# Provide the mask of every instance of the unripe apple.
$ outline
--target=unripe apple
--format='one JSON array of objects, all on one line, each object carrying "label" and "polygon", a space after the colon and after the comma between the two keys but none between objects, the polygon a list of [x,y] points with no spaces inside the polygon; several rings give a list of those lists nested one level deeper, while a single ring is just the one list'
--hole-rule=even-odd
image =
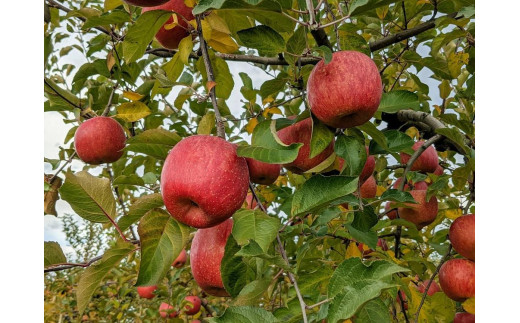
[{"label": "unripe apple", "polygon": [[451,242],[454,249],[462,256],[471,260],[475,260],[475,214],[471,214],[458,217],[452,224],[449,231],[449,238]]},{"label": "unripe apple", "polygon": [[[364,166],[359,176],[359,181],[363,183],[364,182],[372,175],[375,169],[375,157],[371,155],[369,155],[369,148],[365,146],[367,155],[367,158]],[[339,161],[339,170],[340,172],[343,168],[345,161],[342,157],[338,157]]]},{"label": "unripe apple", "polygon": [[190,303],[186,305],[185,308],[185,313],[189,315],[193,315],[199,312],[201,305],[201,301],[199,297],[197,296],[188,296],[184,298],[186,299],[185,300]]},{"label": "unripe apple", "polygon": [[157,6],[165,3],[169,0],[123,0],[127,3],[131,5],[142,7],[148,7]]},{"label": "unripe apple", "polygon": [[125,133],[121,125],[113,119],[108,117],[98,116],[87,120],[81,123],[75,133],[74,140],[75,149],[80,159],[86,163],[97,165],[103,163],[109,163],[117,161],[123,155],[123,151],[126,141]]},{"label": "unripe apple", "polygon": [[[399,217],[415,224],[420,231],[423,227],[432,223],[435,219],[437,215],[438,209],[438,203],[437,199],[434,195],[427,202],[426,200],[427,190],[412,190],[408,193],[410,193],[414,199],[418,204],[409,203],[405,203],[405,207],[398,207],[398,211]],[[393,208],[394,203],[390,203],[389,208]],[[394,215],[388,214],[389,218]]]},{"label": "unripe apple", "polygon": [[193,239],[191,249],[191,268],[194,279],[202,290],[211,295],[216,296],[229,296],[223,285],[220,268],[228,237],[231,233],[234,221],[230,218],[218,225],[205,229],[199,229],[196,233]]},{"label": "unripe apple", "polygon": [[271,164],[260,161],[250,158],[245,158],[248,166],[250,178],[251,182],[258,184],[265,185],[270,185],[274,183],[278,177],[280,173],[281,167],[279,164]]},{"label": "unripe apple", "polygon": [[470,313],[462,312],[458,312],[460,313],[456,313],[454,319],[453,323],[475,323],[475,315]]},{"label": "unripe apple", "polygon": [[182,267],[186,262],[187,258],[187,255],[185,249],[183,249],[177,257],[172,264],[173,267],[178,268]]},{"label": "unripe apple", "polygon": [[140,297],[143,298],[151,299],[154,298],[155,294],[153,293],[157,288],[156,284],[152,286],[141,286],[137,287],[137,291]]},{"label": "unripe apple", "polygon": [[178,316],[178,312],[174,310],[174,307],[164,302],[162,304],[161,302],[159,309],[159,313],[162,318],[166,318],[168,317],[173,318]]},{"label": "unripe apple", "polygon": [[[442,291],[439,285],[434,281],[433,281],[428,290],[427,295],[431,296],[436,293]],[[431,280],[425,280],[424,282],[420,282],[417,286],[417,290],[421,293],[425,293],[424,292],[430,281]]]},{"label": "unripe apple", "polygon": [[184,0],[171,0],[161,5],[152,7],[147,7],[142,9],[142,13],[153,10],[162,10],[171,11],[175,13],[177,17],[177,25],[172,28],[169,26],[174,22],[173,17],[170,17],[164,25],[158,31],[155,36],[158,42],[163,46],[170,49],[177,49],[181,40],[189,35],[189,28],[191,28],[187,21],[193,20],[192,8],[187,7],[184,2]]},{"label": "unripe apple", "polygon": [[376,64],[365,54],[355,51],[339,51],[334,53],[331,61],[327,64],[322,60],[315,66],[310,75],[307,84],[307,96],[311,111],[319,120],[332,127],[339,128],[349,128],[361,125],[370,120],[377,110],[381,99],[383,90],[381,78]]},{"label": "unripe apple", "polygon": [[161,191],[165,206],[171,215],[180,222],[196,228],[207,228],[223,222],[234,214],[242,205],[245,200],[249,186],[249,175],[246,160],[236,155],[236,146],[218,137],[206,135],[196,135],[181,140],[170,152],[164,164],[161,175]]},{"label": "unripe apple", "polygon": [[462,303],[464,300],[475,296],[475,264],[473,261],[465,259],[452,259],[443,264],[439,272],[439,281],[443,291],[449,298]]},{"label": "unripe apple", "polygon": [[[427,172],[431,173],[435,172],[439,165],[437,152],[433,146],[429,146],[426,150],[422,152],[422,153],[413,164],[411,170],[414,171]],[[400,153],[400,160],[402,164],[407,164],[411,156],[405,153]],[[424,141],[420,140],[413,145],[412,148],[415,151],[423,145]]]},{"label": "unripe apple", "polygon": [[[317,166],[330,156],[334,151],[334,139],[325,150],[313,158],[309,158],[310,150],[310,144],[312,133],[312,118],[308,118],[282,129],[277,132],[279,139],[285,144],[289,145],[293,143],[303,143],[303,146],[301,146],[296,159],[292,162],[283,166],[293,172],[299,174],[301,174]],[[289,119],[295,119],[294,115],[293,117],[289,117]]]},{"label": "unripe apple", "polygon": [[[426,182],[422,181],[415,183],[407,181],[407,182],[404,187],[404,191],[409,191],[411,186],[412,191],[413,190],[426,190],[428,189],[428,185]],[[399,189],[399,187],[404,178],[400,177],[399,177],[393,185],[392,188],[395,189]]]}]

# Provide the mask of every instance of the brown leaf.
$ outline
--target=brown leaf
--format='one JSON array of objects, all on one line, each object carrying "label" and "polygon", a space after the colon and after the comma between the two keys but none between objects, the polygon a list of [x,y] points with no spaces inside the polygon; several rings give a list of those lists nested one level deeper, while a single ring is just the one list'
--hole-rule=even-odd
[{"label": "brown leaf", "polygon": [[212,90],[211,89],[217,85],[217,83],[213,81],[208,81],[206,85],[206,88],[208,92]]},{"label": "brown leaf", "polygon": [[50,185],[49,191],[44,191],[44,214],[49,214],[57,216],[57,213],[55,207],[56,202],[59,198],[58,194],[58,190],[62,184],[62,179],[56,176],[51,184],[50,179],[54,176],[49,174],[44,174],[44,181]]}]

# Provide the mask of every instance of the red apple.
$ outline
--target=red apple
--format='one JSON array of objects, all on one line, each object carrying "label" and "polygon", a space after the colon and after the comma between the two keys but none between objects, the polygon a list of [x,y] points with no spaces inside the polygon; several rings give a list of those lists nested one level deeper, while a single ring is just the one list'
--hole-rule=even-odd
[{"label": "red apple", "polygon": [[143,298],[151,299],[154,298],[155,294],[153,293],[157,288],[156,284],[152,286],[141,286],[137,287],[137,291],[140,297]]},{"label": "red apple", "polygon": [[[425,226],[431,224],[435,219],[437,215],[438,209],[438,202],[436,197],[432,196],[429,201],[426,201],[426,190],[412,190],[408,193],[410,193],[414,199],[418,204],[409,203],[405,203],[406,207],[398,207],[398,211],[399,217],[415,224],[419,230]],[[390,203],[389,208],[393,208],[394,203]],[[388,214],[389,218],[394,215]]]},{"label": "red apple", "polygon": [[185,249],[183,249],[177,257],[172,264],[173,267],[178,268],[182,267],[186,262],[187,258],[187,255]]},{"label": "red apple", "polygon": [[[363,183],[364,182],[372,175],[375,169],[375,157],[371,155],[369,155],[369,149],[370,148],[366,147],[367,158],[364,167],[361,172],[359,176],[359,181]],[[339,162],[339,171],[341,172],[343,168],[345,160],[343,158],[339,157],[338,156]]]},{"label": "red apple", "polygon": [[218,296],[229,296],[224,287],[221,275],[220,267],[228,237],[231,233],[233,225],[233,220],[231,218],[218,225],[207,229],[199,229],[196,233],[192,242],[191,251],[191,268],[194,279],[202,290],[211,295]]},{"label": "red apple", "polygon": [[436,169],[433,173],[434,175],[438,175],[439,176],[443,174],[444,170],[442,166],[438,165]]},{"label": "red apple", "polygon": [[462,303],[464,300],[475,296],[475,264],[473,261],[465,259],[452,259],[443,264],[439,272],[439,281],[443,291],[449,298]]},{"label": "red apple", "polygon": [[[431,173],[435,172],[439,165],[437,152],[433,146],[429,146],[417,159],[413,164],[411,170],[414,171],[428,172]],[[402,164],[407,164],[411,156],[405,153],[400,153],[400,160]],[[412,148],[414,151],[423,145],[424,141],[420,140],[413,145]]]},{"label": "red apple", "polygon": [[165,3],[169,0],[123,0],[127,3],[131,5],[143,7],[148,7],[157,6]]},{"label": "red apple", "polygon": [[198,228],[205,228],[214,226],[224,221],[233,215],[242,205],[245,200],[249,186],[249,173],[245,159],[236,155],[236,146],[219,137],[206,135],[196,135],[181,140],[170,152],[163,166],[161,177],[161,192],[166,207],[172,216],[180,222]]},{"label": "red apple", "polygon": [[[397,218],[397,211],[395,210],[392,211],[387,213],[388,218],[392,220]],[[395,208],[390,201],[385,204],[385,211],[389,211],[390,209]]]},{"label": "red apple", "polygon": [[281,167],[279,164],[271,164],[263,162],[250,158],[245,158],[248,166],[250,178],[251,182],[258,184],[265,185],[270,185],[274,183],[278,177],[280,173]]},{"label": "red apple", "polygon": [[142,13],[153,10],[163,10],[175,12],[177,16],[177,25],[170,29],[166,29],[174,22],[173,17],[170,17],[164,25],[158,31],[155,36],[158,42],[163,46],[170,49],[177,49],[181,40],[189,35],[189,28],[191,28],[187,21],[193,20],[195,18],[192,13],[192,8],[187,7],[184,2],[184,0],[171,0],[161,5],[152,7],[147,7],[142,9]]},{"label": "red apple", "polygon": [[190,323],[201,323],[201,321],[199,320],[194,320],[190,321]]},{"label": "red apple", "polygon": [[159,309],[159,313],[162,318],[166,318],[168,317],[172,318],[177,317],[178,313],[178,312],[174,310],[174,307],[164,302],[162,304],[161,302]]},{"label": "red apple", "polygon": [[475,260],[475,214],[468,214],[470,215],[465,215],[458,218],[453,222],[450,228],[449,234],[449,238],[451,242],[454,249],[462,256],[471,260]]},{"label": "red apple", "polygon": [[[442,291],[439,285],[434,281],[433,281],[428,290],[427,295],[431,296],[436,293]],[[420,282],[417,286],[417,290],[421,293],[424,293],[425,290],[428,285],[430,280],[425,280],[424,282]]]},{"label": "red apple", "polygon": [[201,305],[201,301],[199,297],[197,296],[188,296],[184,298],[186,299],[185,300],[190,303],[186,305],[185,308],[185,313],[189,315],[193,315],[199,312]]},{"label": "red apple", "polygon": [[340,128],[349,128],[357,126],[369,121],[378,109],[383,90],[381,78],[376,64],[365,54],[355,51],[340,51],[334,53],[331,61],[327,64],[322,60],[315,66],[310,75],[307,84],[307,95],[312,113],[320,120],[331,127]]},{"label": "red apple", "polygon": [[453,323],[475,323],[475,315],[470,313],[460,312],[458,313],[456,313],[454,319]]},{"label": "red apple", "polygon": [[99,116],[87,120],[80,124],[75,133],[74,140],[75,149],[80,159],[87,163],[95,165],[103,163],[109,163],[117,161],[123,154],[123,149],[125,146],[126,138],[125,133],[121,125],[113,119],[108,117]]},{"label": "red apple", "polygon": [[[325,150],[313,158],[309,158],[310,150],[310,144],[312,132],[312,120],[310,117],[278,131],[277,135],[282,142],[288,145],[295,143],[303,143],[296,158],[293,162],[283,165],[289,170],[297,174],[301,174],[313,168],[321,163],[331,155],[334,151],[334,139]],[[293,116],[288,119],[293,119],[296,117]]]},{"label": "red apple", "polygon": [[377,191],[377,184],[376,180],[374,176],[371,176],[361,185],[360,190],[362,199],[363,198],[372,198],[376,197]]},{"label": "red apple", "polygon": [[[409,191],[411,185],[412,189],[419,190],[426,190],[428,189],[428,185],[426,182],[422,181],[416,183],[412,183],[408,181],[407,182],[404,187],[404,191]],[[394,189],[399,189],[399,187],[404,178],[401,177],[396,180],[392,187]]]}]

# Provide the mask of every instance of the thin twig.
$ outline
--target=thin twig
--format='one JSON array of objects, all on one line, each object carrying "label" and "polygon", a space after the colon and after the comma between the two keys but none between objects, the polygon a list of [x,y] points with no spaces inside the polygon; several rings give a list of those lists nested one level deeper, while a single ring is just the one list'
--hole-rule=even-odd
[{"label": "thin twig", "polygon": [[59,92],[44,78],[44,84],[46,85],[55,93],[61,98],[75,108],[82,110],[82,107],[78,105],[77,105],[64,96]]},{"label": "thin twig", "polygon": [[451,254],[452,246],[450,243],[449,248],[447,254],[445,255],[437,267],[435,273],[431,276],[430,280],[427,285],[424,292],[419,306],[415,315],[415,317],[414,322],[417,323],[418,321],[421,309],[424,303],[429,289],[433,282],[441,267],[449,258]]},{"label": "thin twig", "polygon": [[331,299],[329,298],[326,299],[321,301],[315,304],[311,305],[307,305],[306,307],[307,309],[311,309],[313,308],[321,305],[331,301]]},{"label": "thin twig", "polygon": [[401,292],[398,292],[398,297],[400,301],[401,306],[401,310],[404,316],[406,322],[409,323],[409,320],[407,316],[406,310],[404,306],[404,300]]},{"label": "thin twig", "polygon": [[[215,81],[214,77],[213,70],[210,59],[206,42],[203,36],[202,29],[201,16],[197,14],[196,18],[197,26],[198,35],[199,33],[200,46],[206,70],[207,77],[208,83],[214,83]],[[217,125],[217,135],[225,140],[225,132],[224,123],[221,116],[218,106],[215,91],[215,87],[218,85],[212,84],[209,92],[212,104],[214,109]]]},{"label": "thin twig", "polygon": [[109,114],[115,92],[118,86],[117,82],[113,87],[112,90],[111,95],[110,93],[109,99],[107,105],[102,114],[102,116],[107,116]]},{"label": "thin twig", "polygon": [[306,2],[307,9],[309,13],[309,24],[311,28],[312,29],[313,29],[316,22],[315,12],[313,2],[313,0],[305,0]]},{"label": "thin twig", "polygon": [[343,21],[351,17],[348,14],[347,16],[343,16],[343,17],[336,20],[319,26],[320,29],[323,29],[333,25],[335,25],[342,22]]},{"label": "thin twig", "polygon": [[56,172],[50,179],[49,182],[49,184],[52,184],[55,179],[56,179],[59,174],[72,160],[76,155],[76,152],[73,152],[69,158],[66,161]]},{"label": "thin twig", "polygon": [[44,269],[44,273],[51,272],[59,271],[76,267],[84,267],[84,268],[89,266],[93,263],[101,259],[103,255],[102,255],[95,257],[86,262],[82,263],[66,263],[56,264],[51,267]]}]

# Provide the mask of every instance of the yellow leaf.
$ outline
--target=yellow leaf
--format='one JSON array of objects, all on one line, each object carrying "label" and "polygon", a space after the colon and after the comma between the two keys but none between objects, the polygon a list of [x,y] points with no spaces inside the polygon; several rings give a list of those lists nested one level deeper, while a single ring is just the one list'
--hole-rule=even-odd
[{"label": "yellow leaf", "polygon": [[465,311],[472,314],[475,314],[475,297],[471,297],[473,298],[470,298],[465,301],[464,301],[462,305]]},{"label": "yellow leaf", "polygon": [[274,98],[271,96],[266,97],[264,100],[263,98],[262,104],[265,105],[274,101]]},{"label": "yellow leaf", "polygon": [[378,196],[378,197],[382,195],[386,190],[386,188],[380,185],[378,185],[376,191],[376,196]]},{"label": "yellow leaf", "polygon": [[217,15],[215,11],[213,11],[210,15],[205,18],[204,21],[207,21],[211,27],[212,31],[216,31],[230,35],[231,33],[228,26],[224,19],[223,19]]},{"label": "yellow leaf", "polygon": [[256,126],[259,122],[258,122],[257,118],[251,118],[246,126],[246,131],[250,134],[251,134]]},{"label": "yellow leaf", "polygon": [[184,3],[187,7],[192,8],[196,5],[197,1],[196,3],[196,0],[184,0]]},{"label": "yellow leaf", "polygon": [[212,32],[212,37],[208,42],[209,45],[217,51],[223,53],[233,53],[237,51],[238,50],[238,46],[236,42],[232,39],[230,35],[214,30]]},{"label": "yellow leaf", "polygon": [[206,19],[205,19],[201,21],[201,22],[203,37],[206,41],[207,41],[211,40],[212,34],[212,28],[211,26]]},{"label": "yellow leaf", "polygon": [[362,256],[361,252],[356,244],[357,243],[351,242],[347,248],[345,256],[345,259],[356,257],[357,258],[362,258]]},{"label": "yellow leaf", "polygon": [[173,21],[170,23],[163,26],[165,30],[170,30],[174,28],[178,25],[178,19],[177,14],[173,13],[172,15]]},{"label": "yellow leaf", "polygon": [[106,58],[107,63],[107,67],[109,71],[111,71],[113,66],[115,65],[116,61],[112,51],[110,51],[107,56],[107,60]]},{"label": "yellow leaf", "polygon": [[144,96],[138,93],[130,91],[124,91],[122,96],[132,101],[136,101],[140,100],[145,97]]},{"label": "yellow leaf", "polygon": [[449,95],[451,91],[451,87],[450,82],[446,80],[442,80],[442,81],[439,85],[440,96],[442,99],[446,99]]},{"label": "yellow leaf", "polygon": [[194,45],[193,44],[192,36],[190,35],[181,40],[178,47],[179,53],[179,57],[181,61],[184,65],[188,65],[189,61],[189,57],[192,51]]},{"label": "yellow leaf", "polygon": [[118,114],[115,116],[127,122],[134,122],[139,120],[151,114],[150,109],[143,103],[139,101],[135,101],[133,102],[127,102],[120,105],[117,109]]},{"label": "yellow leaf", "polygon": [[447,59],[448,69],[450,73],[451,76],[455,78],[458,77],[461,71],[461,67],[465,64],[467,64],[469,60],[469,53],[460,52],[454,53],[456,52],[452,52],[448,55]]},{"label": "yellow leaf", "polygon": [[214,112],[208,112],[208,113],[204,115],[198,125],[197,134],[209,135],[214,127],[215,127],[215,116]]},{"label": "yellow leaf", "polygon": [[418,129],[414,127],[411,127],[407,129],[405,133],[413,139],[413,138],[417,138],[419,137],[419,133]]},{"label": "yellow leaf", "polygon": [[112,10],[123,4],[123,1],[121,0],[105,0],[104,5],[104,12],[107,12]]},{"label": "yellow leaf", "polygon": [[382,6],[384,7],[379,7],[376,9],[376,13],[381,20],[386,16],[389,10],[389,6]]},{"label": "yellow leaf", "polygon": [[282,114],[281,110],[277,107],[273,107],[265,109],[262,113],[263,116],[266,117],[270,114]]},{"label": "yellow leaf", "polygon": [[212,90],[210,89],[213,89],[217,84],[216,82],[212,81],[208,81],[206,84],[206,88],[208,92]]},{"label": "yellow leaf", "polygon": [[443,211],[445,212],[445,216],[450,219],[454,220],[461,216],[462,216],[462,210],[459,208],[455,208],[457,209],[450,209]]}]

